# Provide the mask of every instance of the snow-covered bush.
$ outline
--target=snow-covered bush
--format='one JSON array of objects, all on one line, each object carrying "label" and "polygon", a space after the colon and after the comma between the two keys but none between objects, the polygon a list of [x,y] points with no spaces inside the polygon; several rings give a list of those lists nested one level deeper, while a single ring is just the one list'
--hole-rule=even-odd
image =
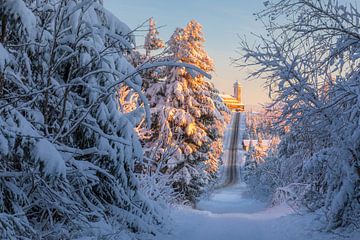
[{"label": "snow-covered bush", "polygon": [[[253,77],[263,76],[273,100],[272,106],[281,106],[280,120],[276,127],[282,134],[277,154],[266,161],[258,170],[258,184],[266,185],[270,193],[274,193],[276,199],[287,198],[292,199],[296,195],[296,200],[311,210],[323,209],[327,220],[326,230],[351,226],[359,227],[360,215],[359,189],[360,185],[360,144],[359,140],[360,124],[359,104],[360,82],[360,13],[356,5],[344,5],[335,0],[326,1],[312,0],[282,0],[274,3],[266,1],[267,9],[256,15],[264,21],[267,32],[266,36],[260,38],[260,45],[253,48],[245,41],[241,42],[244,52],[243,59],[247,63],[238,63],[242,66],[256,65],[261,67],[252,73]],[[269,179],[273,176],[277,176],[267,184],[262,178]]]}]

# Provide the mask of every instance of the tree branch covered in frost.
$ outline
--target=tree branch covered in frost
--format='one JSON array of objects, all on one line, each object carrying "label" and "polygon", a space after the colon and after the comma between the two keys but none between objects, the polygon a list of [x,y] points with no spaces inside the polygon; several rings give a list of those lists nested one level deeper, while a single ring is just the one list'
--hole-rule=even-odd
[{"label": "tree branch covered in frost", "polygon": [[[359,228],[357,222],[360,218],[360,206],[358,200],[360,170],[360,156],[358,135],[360,131],[359,116],[360,44],[360,13],[356,5],[344,5],[335,0],[326,1],[312,0],[282,0],[274,3],[267,1],[267,9],[257,14],[267,30],[267,36],[258,36],[260,44],[252,47],[243,39],[241,43],[241,57],[235,60],[241,68],[251,66],[256,68],[249,77],[262,77],[273,100],[271,107],[281,108],[281,114],[277,129],[283,135],[276,155],[269,158],[256,172],[258,186],[267,187],[269,193],[275,193],[278,199],[287,196],[294,197],[289,191],[295,183],[305,186],[296,197],[310,210],[324,209],[329,223],[324,227],[328,230],[351,225]],[[262,182],[271,177],[266,170],[276,173],[278,181]]]},{"label": "tree branch covered in frost", "polygon": [[[98,226],[116,239],[122,238],[124,232],[134,237],[140,235],[146,238],[155,234],[163,227],[165,217],[162,213],[162,208],[140,183],[135,171],[135,162],[142,161],[143,151],[138,136],[134,129],[142,113],[140,106],[146,109],[150,120],[148,101],[141,88],[142,82],[139,71],[160,66],[174,66],[188,69],[209,77],[202,69],[191,65],[174,61],[166,61],[135,67],[127,60],[133,52],[134,36],[126,25],[103,8],[101,1],[94,0],[90,1],[71,0],[67,1],[43,0],[2,0],[0,4],[1,17],[0,26],[0,205],[0,235],[2,239],[72,239],[85,236],[94,237],[102,237],[102,232],[93,230]],[[139,107],[129,113],[120,111],[117,91],[120,85],[125,85],[140,96],[142,101]]]}]

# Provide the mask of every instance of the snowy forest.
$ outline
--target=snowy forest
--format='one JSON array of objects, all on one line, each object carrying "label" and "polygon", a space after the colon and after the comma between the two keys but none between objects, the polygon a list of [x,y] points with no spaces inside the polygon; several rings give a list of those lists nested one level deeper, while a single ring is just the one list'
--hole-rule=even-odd
[{"label": "snowy forest", "polygon": [[[189,19],[186,25],[173,29],[169,39],[162,39],[155,19],[150,16],[139,28],[132,29],[107,8],[102,0],[0,0],[0,239],[123,239],[127,240],[164,239],[349,239],[360,239],[360,6],[336,0],[288,0],[266,1],[254,16],[263,26],[264,34],[255,34],[256,43],[241,36],[238,54],[230,60],[239,73],[246,72],[248,79],[261,79],[271,101],[258,113],[231,111],[214,84],[215,63],[206,50],[203,27],[198,21]],[[246,150],[245,141],[251,145]],[[306,228],[302,224],[315,226]]]}]

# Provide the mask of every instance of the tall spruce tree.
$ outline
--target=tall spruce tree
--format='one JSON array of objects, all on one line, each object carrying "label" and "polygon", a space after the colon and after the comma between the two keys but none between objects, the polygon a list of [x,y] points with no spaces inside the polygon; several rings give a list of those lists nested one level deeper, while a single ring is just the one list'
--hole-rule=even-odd
[{"label": "tall spruce tree", "polygon": [[149,30],[145,38],[144,49],[145,47],[146,52],[146,56],[149,57],[151,51],[160,49],[164,47],[165,45],[163,41],[158,37],[159,33],[156,26],[155,22],[153,18],[150,18],[149,21]]},{"label": "tall spruce tree", "polygon": [[[154,158],[162,167],[162,171],[170,174],[173,188],[181,195],[183,200],[190,202],[195,202],[198,196],[215,177],[222,149],[222,138],[225,125],[224,116],[228,114],[226,109],[213,85],[205,80],[204,76],[193,74],[184,68],[172,67],[165,69],[162,73],[162,79],[150,85],[146,92],[149,99],[152,115],[152,134],[147,140],[147,145],[156,147],[156,154]],[[210,72],[214,70],[213,62],[206,52],[203,45],[204,41],[201,24],[191,20],[184,29],[176,29],[168,44],[167,59],[195,65],[206,72]],[[173,151],[169,155],[169,149]]]}]

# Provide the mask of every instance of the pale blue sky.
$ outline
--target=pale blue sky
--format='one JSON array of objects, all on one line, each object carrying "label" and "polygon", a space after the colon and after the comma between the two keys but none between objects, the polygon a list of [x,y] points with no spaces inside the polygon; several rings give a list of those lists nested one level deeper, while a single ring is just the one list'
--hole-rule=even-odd
[{"label": "pale blue sky", "polygon": [[[159,29],[160,35],[163,40],[167,41],[176,27],[184,27],[191,19],[195,19],[203,26],[206,42],[206,49],[210,56],[214,59],[216,71],[212,73],[214,85],[222,92],[232,93],[232,86],[235,80],[239,80],[244,87],[243,96],[245,104],[250,105],[256,105],[267,101],[267,92],[263,89],[261,80],[246,80],[246,73],[240,71],[236,68],[230,65],[230,57],[236,57],[236,48],[239,47],[237,34],[242,35],[247,35],[249,41],[253,41],[250,32],[259,33],[263,32],[261,23],[255,20],[253,13],[260,11],[263,7],[264,0],[104,0],[105,7],[108,9],[133,29],[150,17],[154,18],[158,26],[166,25]],[[138,44],[143,44],[143,37],[141,32],[137,39]],[[360,0],[341,0],[345,2],[356,2]]]},{"label": "pale blue sky", "polygon": [[[240,80],[244,88],[244,93],[243,95],[245,104],[250,104],[254,105],[260,102],[264,102],[266,98],[266,93],[261,86],[261,81],[250,82],[245,79],[245,74],[241,72],[230,64],[230,57],[236,57],[235,51],[238,46],[238,39],[237,34],[243,35],[244,34],[249,35],[252,31],[257,32],[261,31],[261,24],[255,20],[253,13],[262,9],[263,5],[261,0],[180,0],[104,0],[105,7],[133,29],[150,17],[154,18],[158,26],[166,25],[159,29],[160,35],[163,40],[167,41],[176,27],[184,27],[191,19],[195,19],[202,25],[206,41],[206,49],[209,54],[214,60],[216,69],[211,80],[221,92],[232,93],[232,85],[236,80]],[[137,41],[142,44],[143,42],[143,36],[137,36]]]}]

